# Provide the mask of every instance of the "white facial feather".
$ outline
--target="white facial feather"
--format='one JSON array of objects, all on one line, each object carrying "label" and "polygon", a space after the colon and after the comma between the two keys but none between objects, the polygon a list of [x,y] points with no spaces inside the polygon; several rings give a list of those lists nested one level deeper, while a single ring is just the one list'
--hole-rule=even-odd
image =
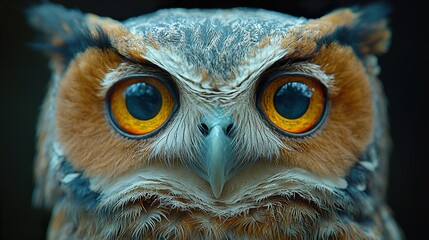
[{"label": "white facial feather", "polygon": [[[321,192],[327,195],[331,194],[336,195],[340,189],[347,189],[347,182],[343,179],[333,179],[317,177],[301,169],[279,168],[275,166],[270,168],[265,166],[261,167],[257,164],[250,168],[245,169],[232,179],[231,184],[227,185],[221,198],[217,199],[212,196],[209,184],[183,166],[177,166],[167,169],[162,165],[154,164],[149,167],[142,168],[114,179],[99,176],[91,180],[91,190],[101,192],[99,208],[114,206],[120,208],[127,203],[152,196],[160,197],[159,205],[166,205],[183,210],[198,209],[205,211],[209,211],[212,216],[233,216],[257,207],[262,207],[270,203],[263,201],[270,197],[277,196],[292,197],[296,194],[320,206],[330,205],[335,203],[326,203],[320,196]],[[170,194],[157,194],[166,191]]]}]

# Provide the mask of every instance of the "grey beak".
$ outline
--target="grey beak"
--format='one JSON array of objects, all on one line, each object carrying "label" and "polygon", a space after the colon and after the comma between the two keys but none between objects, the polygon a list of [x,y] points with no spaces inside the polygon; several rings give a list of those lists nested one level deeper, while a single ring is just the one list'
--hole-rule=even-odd
[{"label": "grey beak", "polygon": [[210,185],[215,198],[219,198],[222,193],[224,185],[227,180],[228,174],[232,153],[232,148],[231,144],[232,140],[228,135],[232,126],[232,119],[228,117],[217,116],[210,118],[203,118],[202,122],[205,126],[207,131],[204,140],[205,147],[204,160],[204,164],[207,176],[207,180]]}]

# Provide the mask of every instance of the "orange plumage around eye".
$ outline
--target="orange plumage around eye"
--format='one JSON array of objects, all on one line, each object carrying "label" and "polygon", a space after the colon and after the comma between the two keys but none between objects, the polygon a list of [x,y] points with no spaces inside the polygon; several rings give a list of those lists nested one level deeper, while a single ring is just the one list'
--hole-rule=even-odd
[{"label": "orange plumage around eye", "polygon": [[258,99],[259,108],[271,123],[284,132],[293,136],[301,136],[309,134],[319,126],[323,119],[327,108],[326,93],[325,87],[317,80],[305,75],[297,74],[285,74],[277,77],[267,83],[263,89]]},{"label": "orange plumage around eye", "polygon": [[165,124],[177,107],[177,102],[171,87],[164,81],[151,76],[137,76],[125,79],[112,86],[108,93],[108,115],[115,128],[127,136],[138,136],[147,135],[155,132]]}]

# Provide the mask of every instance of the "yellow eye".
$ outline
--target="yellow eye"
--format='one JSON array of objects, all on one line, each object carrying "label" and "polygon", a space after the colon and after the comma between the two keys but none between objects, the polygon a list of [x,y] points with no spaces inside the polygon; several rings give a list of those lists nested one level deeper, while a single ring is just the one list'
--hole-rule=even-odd
[{"label": "yellow eye", "polygon": [[293,136],[303,136],[311,133],[318,128],[323,121],[327,108],[326,91],[325,87],[317,80],[311,77],[301,74],[295,74],[291,73],[277,76],[266,84],[258,98],[258,106],[263,113],[271,123],[283,132]]},{"label": "yellow eye", "polygon": [[159,130],[168,120],[177,108],[177,99],[171,86],[164,80],[150,76],[132,76],[118,82],[108,91],[107,98],[108,116],[113,126],[123,134],[130,137],[146,136]]}]

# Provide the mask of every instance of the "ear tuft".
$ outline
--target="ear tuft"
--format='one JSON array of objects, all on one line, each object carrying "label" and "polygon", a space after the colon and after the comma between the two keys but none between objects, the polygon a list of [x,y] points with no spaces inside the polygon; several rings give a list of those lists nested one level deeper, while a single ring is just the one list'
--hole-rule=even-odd
[{"label": "ear tuft", "polygon": [[77,10],[73,10],[67,9],[60,5],[56,4],[45,4],[32,7],[27,10],[27,15],[30,25],[35,29],[41,33],[41,37],[39,41],[32,44],[34,48],[45,52],[51,56],[63,66],[67,65],[76,54],[83,51],[89,47],[97,47],[102,49],[106,49],[112,46],[108,36],[102,29],[96,25],[92,25],[88,24],[87,15]]},{"label": "ear tuft", "polygon": [[331,33],[321,38],[318,42],[326,45],[335,42],[344,45],[349,45],[354,49],[357,55],[362,56],[372,54],[381,54],[386,52],[390,44],[391,33],[388,24],[387,17],[391,10],[389,5],[382,3],[376,3],[361,7],[356,7],[349,9],[344,9],[338,10],[324,17],[328,21],[337,26]]},{"label": "ear tuft", "polygon": [[387,18],[392,8],[388,5],[383,3],[374,3],[376,4],[369,5],[361,9],[357,8],[358,9],[357,13],[358,17],[354,24],[350,28],[351,37],[355,37],[357,42],[358,49],[362,55],[372,54],[380,54],[386,52],[390,44],[391,33],[387,23],[388,23]]}]

